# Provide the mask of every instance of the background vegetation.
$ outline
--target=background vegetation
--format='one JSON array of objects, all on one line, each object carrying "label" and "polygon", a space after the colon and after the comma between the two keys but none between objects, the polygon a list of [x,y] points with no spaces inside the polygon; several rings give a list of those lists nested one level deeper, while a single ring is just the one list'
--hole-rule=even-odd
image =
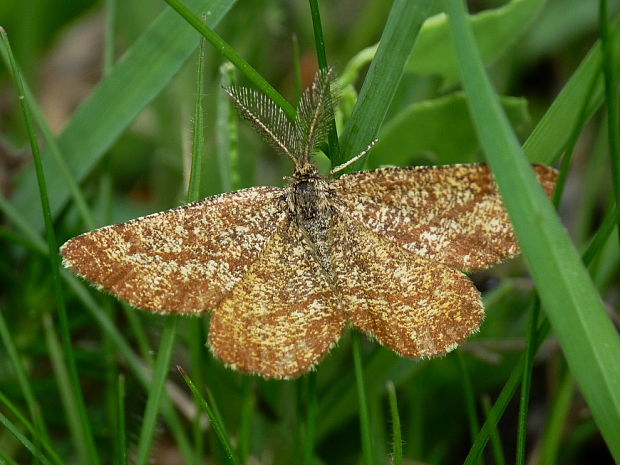
[{"label": "background vegetation", "polygon": [[[614,198],[620,197],[620,173],[616,90],[620,49],[616,1],[545,0],[469,1],[470,21],[466,23],[460,1],[361,1],[322,2],[318,18],[316,2],[245,0],[186,0],[200,26],[201,14],[209,29],[230,44],[225,57],[207,42],[198,54],[200,35],[163,2],[148,0],[91,2],[7,1],[0,4],[0,18],[27,86],[25,90],[35,132],[25,123],[5,41],[1,48],[4,66],[0,70],[0,360],[0,463],[153,463],[368,464],[390,463],[612,463],[620,460],[620,353],[617,335],[620,249]],[[58,269],[56,247],[76,233],[172,207],[191,199],[253,185],[283,185],[292,165],[272,152],[236,117],[220,87],[232,80],[276,94],[267,82],[292,104],[324,58],[340,73],[344,95],[337,115],[339,141],[330,140],[329,157],[336,163],[350,158],[377,136],[381,140],[360,169],[386,165],[445,164],[488,160],[494,168],[526,255],[472,277],[484,294],[487,317],[479,332],[446,358],[416,361],[404,359],[353,331],[346,335],[315,372],[293,381],[268,381],[227,370],[205,350],[209,315],[202,319],[176,319],[134,310]],[[568,241],[551,209],[532,187],[522,155],[561,168],[562,190],[555,200],[575,248]],[[42,192],[29,146],[36,131],[47,186]],[[481,70],[485,65],[508,119],[504,120]],[[471,46],[468,23],[475,35],[480,55]],[[47,219],[40,207],[47,193],[50,207]],[[331,160],[322,154],[317,161],[326,170]],[[320,23],[325,46],[315,38]],[[445,8],[450,17],[435,15]]]}]

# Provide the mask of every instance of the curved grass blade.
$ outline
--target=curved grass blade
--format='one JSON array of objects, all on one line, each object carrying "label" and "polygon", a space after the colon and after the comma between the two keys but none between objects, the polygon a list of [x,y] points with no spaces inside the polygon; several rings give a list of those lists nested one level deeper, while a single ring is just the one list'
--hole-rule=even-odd
[{"label": "curved grass blade", "polygon": [[403,465],[401,428],[395,388],[393,381],[389,381],[386,385],[390,410],[392,426],[392,440],[393,444],[392,463],[394,465]]},{"label": "curved grass blade", "polygon": [[[575,109],[582,108],[586,101],[586,121],[590,119],[605,99],[604,86],[600,72],[602,60],[601,45],[599,40],[595,44],[550,106],[528,138],[523,147],[524,151],[532,162],[549,164],[563,151],[570,137],[570,132],[565,128],[573,128],[581,116]],[[616,73],[620,71],[620,17],[612,23],[610,31],[610,42],[613,52],[612,62]],[[593,89],[592,79],[596,79]]]},{"label": "curved grass blade", "polygon": [[[607,107],[609,152],[610,151],[613,192],[615,197],[616,203],[620,203],[620,139],[618,117],[618,95],[616,74],[613,64],[613,43],[610,37],[609,11],[608,0],[599,0],[599,21],[600,37],[603,59],[603,70]],[[620,239],[620,223],[618,233]]]},{"label": "curved grass blade", "polygon": [[368,405],[367,401],[366,388],[364,381],[364,372],[362,362],[360,343],[360,335],[355,332],[352,336],[352,348],[354,361],[355,375],[357,390],[362,450],[362,456],[364,465],[373,465],[374,461],[374,456],[372,446],[372,439]]},{"label": "curved grass blade", "polygon": [[160,408],[160,403],[165,386],[166,376],[168,372],[169,366],[176,330],[177,318],[173,316],[167,318],[162,335],[161,341],[154,369],[153,379],[149,391],[148,398],[139,439],[136,465],[146,465],[149,461],[149,454],[155,431],[157,415]]},{"label": "curved grass blade", "polygon": [[[57,141],[61,152],[66,156],[65,160],[78,182],[84,179],[108,149],[148,103],[159,94],[186,61],[198,44],[199,36],[172,10],[168,9],[162,13],[129,49],[122,60],[115,65],[108,76],[103,80],[76,111]],[[36,176],[33,168],[29,168],[24,174],[15,191],[13,205],[24,214],[24,218],[38,230],[43,226],[41,208],[36,206],[37,201]],[[52,157],[44,153],[43,158],[44,171],[47,175],[50,204],[52,215],[57,215],[67,202],[69,195],[60,169]],[[215,26],[232,6],[236,0],[187,0],[189,7],[211,12],[207,19],[209,26]]]},{"label": "curved grass blade", "polygon": [[177,366],[178,370],[194,395],[196,401],[197,401],[207,414],[211,422],[213,429],[225,450],[229,462],[233,465],[239,465],[239,462],[235,454],[225,429],[223,425],[220,421],[219,417],[197,389],[189,376],[182,367]]},{"label": "curved grass blade", "polygon": [[51,465],[51,462],[43,455],[40,452],[31,441],[22,434],[19,430],[4,414],[0,413],[0,424],[3,424],[6,429],[28,450],[44,465]]},{"label": "curved grass blade", "polygon": [[212,22],[205,24],[183,3],[179,0],[165,0],[173,9],[231,62],[265,95],[279,106],[291,120],[295,118],[295,109],[246,61],[226,42],[212,30],[213,25]]},{"label": "curved grass blade", "polygon": [[585,268],[547,198],[536,180],[530,165],[510,127],[487,77],[466,18],[465,8],[461,0],[445,0],[449,16],[461,69],[465,90],[468,95],[472,113],[487,158],[492,168],[533,278],[537,285],[543,306],[559,340],[571,371],[576,379],[613,456],[620,461],[620,444],[617,440],[617,433],[620,429],[620,367],[617,362],[620,358],[620,339],[606,313],[602,302]]},{"label": "curved grass blade", "polygon": [[[309,0],[309,4],[311,12],[315,43],[315,47],[317,54],[317,59],[320,69],[327,72],[329,69],[326,53],[324,36],[323,34],[318,0]],[[329,158],[338,158],[339,144],[335,121],[333,111],[329,110],[332,112],[328,136]]]},{"label": "curved grass blade", "polygon": [[78,376],[72,345],[63,291],[60,280],[60,263],[56,238],[49,200],[46,175],[43,169],[41,155],[36,137],[31,110],[25,95],[25,90],[23,80],[15,61],[8,38],[4,29],[0,27],[0,35],[8,56],[12,75],[16,85],[25,123],[29,137],[35,168],[39,199],[39,203],[34,203],[41,207],[45,224],[46,238],[53,293],[61,329],[60,330],[63,343],[63,354],[58,357],[58,368],[62,370],[66,369],[68,373],[65,395],[67,413],[74,421],[71,428],[74,442],[83,462],[96,465],[99,461],[95,446],[94,440],[86,412],[84,399]]},{"label": "curved grass blade", "polygon": [[[334,166],[342,164],[364,150],[376,137],[394,95],[417,36],[422,24],[434,7],[436,0],[395,0],[393,4],[376,53],[370,66],[351,116],[340,139],[340,148],[337,158],[331,160]],[[350,166],[348,172],[359,170],[363,163],[363,160]]]}]

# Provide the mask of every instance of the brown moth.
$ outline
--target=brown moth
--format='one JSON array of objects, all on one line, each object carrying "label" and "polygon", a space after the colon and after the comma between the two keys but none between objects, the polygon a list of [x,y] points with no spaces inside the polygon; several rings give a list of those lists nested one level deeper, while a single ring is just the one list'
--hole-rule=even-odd
[{"label": "brown moth", "polygon": [[[294,123],[267,97],[239,86],[227,90],[240,111],[275,148],[292,159],[296,166],[288,187],[256,187],[210,197],[178,208],[95,230],[69,240],[61,249],[65,265],[77,274],[135,306],[152,312],[196,315],[212,309],[209,344],[214,354],[232,368],[273,378],[295,377],[313,368],[338,340],[347,325],[354,325],[401,355],[412,358],[446,354],[479,328],[484,314],[479,292],[463,271],[481,270],[519,253],[519,247],[489,168],[482,164],[404,168],[387,168],[332,177],[348,164],[335,168],[327,177],[320,174],[311,159],[328,133],[334,105],[332,90],[333,72],[319,72],[310,88],[303,93]],[[534,169],[548,195],[554,189],[556,170],[537,164]]]}]

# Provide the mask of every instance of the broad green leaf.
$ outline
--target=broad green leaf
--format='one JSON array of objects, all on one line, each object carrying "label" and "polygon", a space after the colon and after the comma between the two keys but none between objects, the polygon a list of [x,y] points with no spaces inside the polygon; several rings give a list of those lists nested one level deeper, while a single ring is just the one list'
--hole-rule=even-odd
[{"label": "broad green leaf", "polygon": [[[492,63],[508,49],[527,29],[538,14],[546,0],[515,0],[497,9],[487,10],[469,17],[469,21],[474,33],[484,63],[488,65]],[[450,87],[459,81],[458,67],[455,55],[450,40],[450,34],[445,14],[439,14],[429,19],[424,25],[414,47],[407,71],[423,75],[439,75],[443,80],[443,87]]]},{"label": "broad green leaf", "polygon": [[[198,44],[200,35],[174,11],[168,8],[161,14],[130,48],[125,55],[76,111],[66,128],[58,138],[58,145],[75,177],[79,181],[84,179],[108,149],[148,103],[159,94],[186,61]],[[29,167],[18,184],[12,204],[24,214],[25,219],[37,229],[42,229],[43,217],[39,206],[34,169]],[[52,214],[57,215],[68,200],[70,195],[60,170],[52,157],[44,155],[44,167],[47,178]],[[215,26],[235,2],[235,0],[187,0],[186,5],[199,13],[209,12],[206,21],[209,26]]]},{"label": "broad green leaf", "polygon": [[[527,140],[523,148],[532,162],[551,163],[563,150],[570,136],[571,130],[580,118],[580,112],[583,107],[583,102],[587,102],[586,112],[588,120],[600,106],[604,100],[604,86],[602,77],[600,73],[601,59],[600,41],[597,41],[588,54],[563,88]],[[620,72],[620,19],[613,22],[610,37],[614,54],[613,61],[616,73]]]},{"label": "broad green leaf", "polygon": [[[472,162],[478,160],[477,154],[479,145],[467,106],[465,95],[461,91],[444,97],[411,104],[386,124],[379,135],[379,141],[370,153],[367,165],[370,169],[385,165],[407,166],[415,161],[415,156],[425,153],[432,153],[432,163],[447,164]],[[526,99],[504,96],[501,100],[513,127],[519,128],[529,120]],[[450,137],[445,137],[447,129],[450,133]]]}]

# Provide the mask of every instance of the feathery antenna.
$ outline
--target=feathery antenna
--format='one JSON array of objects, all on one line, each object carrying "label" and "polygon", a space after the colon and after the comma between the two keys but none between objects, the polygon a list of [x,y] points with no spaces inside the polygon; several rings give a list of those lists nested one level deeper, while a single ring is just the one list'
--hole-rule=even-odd
[{"label": "feathery antenna", "polygon": [[241,116],[249,121],[272,147],[290,157],[296,164],[298,157],[298,140],[294,125],[286,116],[284,112],[271,100],[266,96],[246,87],[234,85],[224,89],[231,98],[238,109]]},{"label": "feathery antenna", "polygon": [[308,162],[311,155],[319,149],[319,145],[324,142],[330,130],[333,113],[337,100],[332,89],[335,78],[335,74],[332,68],[318,71],[311,86],[305,90],[298,105],[295,125],[301,150],[300,157],[302,161]]},{"label": "feathery antenna", "polygon": [[329,132],[337,99],[332,88],[335,78],[333,68],[318,71],[311,86],[304,91],[297,108],[297,114],[294,122],[290,121],[282,110],[271,100],[267,96],[246,87],[234,85],[224,89],[231,98],[238,109],[241,116],[249,121],[265,139],[272,146],[292,159],[298,169],[309,164],[311,155],[319,149],[320,144],[324,142]]}]

